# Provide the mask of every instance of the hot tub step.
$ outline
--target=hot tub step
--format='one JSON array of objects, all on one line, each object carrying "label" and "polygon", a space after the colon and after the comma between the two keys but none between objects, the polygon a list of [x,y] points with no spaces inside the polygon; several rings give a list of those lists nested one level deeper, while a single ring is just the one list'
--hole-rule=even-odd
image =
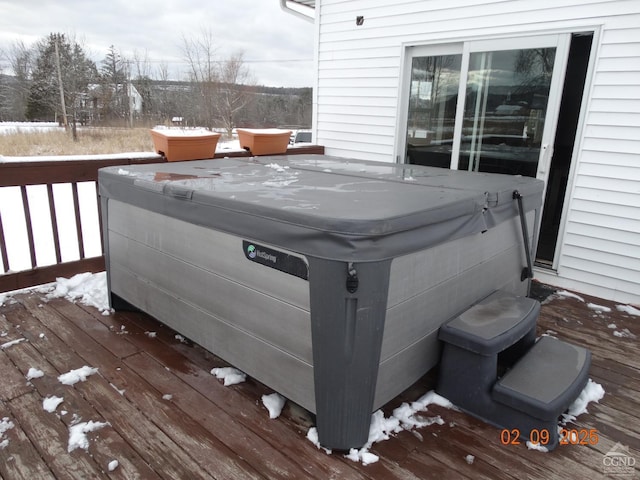
[{"label": "hot tub step", "polygon": [[472,409],[477,403],[479,395],[487,399],[498,376],[498,366],[503,355],[508,354],[507,364],[511,365],[519,358],[535,343],[536,323],[540,308],[539,302],[529,298],[521,297],[502,291],[496,291],[441,327],[439,331],[439,339],[444,341],[437,389],[439,393],[463,409]]},{"label": "hot tub step", "polygon": [[527,335],[533,334],[529,347],[535,339],[535,328],[540,309],[540,303],[530,298],[517,296],[503,291],[498,290],[470,308],[451,321],[441,327],[439,333],[439,339],[445,342],[482,355],[488,355],[502,352]]},{"label": "hot tub step", "polygon": [[541,338],[523,358],[494,385],[492,397],[498,402],[543,420],[556,420],[577,397],[587,383],[590,364],[590,353],[587,349],[546,336]]},{"label": "hot tub step", "polygon": [[[461,409],[472,415],[499,427],[519,431],[523,440],[534,439],[533,430],[548,436],[547,449],[553,449],[558,443],[558,418],[578,396],[587,382],[590,363],[590,352],[584,348],[572,345],[550,337],[543,337],[535,342],[535,329],[540,307],[538,301],[498,291],[440,328],[439,337],[444,343],[438,381],[437,391]],[[507,353],[513,354],[506,374],[499,379],[499,366],[505,366],[499,359]]]}]

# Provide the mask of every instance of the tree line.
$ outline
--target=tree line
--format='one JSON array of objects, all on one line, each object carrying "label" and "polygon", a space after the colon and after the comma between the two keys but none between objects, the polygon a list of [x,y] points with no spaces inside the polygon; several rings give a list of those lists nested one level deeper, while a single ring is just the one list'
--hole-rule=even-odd
[{"label": "tree line", "polygon": [[168,80],[168,67],[161,65],[153,79],[149,60],[136,54],[131,58],[124,58],[114,46],[109,47],[103,60],[97,64],[91,60],[80,43],[66,34],[52,33],[30,46],[18,41],[6,52],[0,52],[9,62],[11,74],[0,72],[0,121],[58,121],[72,126],[74,133],[76,124],[115,126],[145,126],[174,123],[226,130],[229,135],[236,126],[260,128],[282,125],[311,125],[312,88],[275,88],[256,85],[248,66],[243,59],[243,52],[235,52],[225,58],[219,59],[211,31],[203,31],[197,38],[183,38],[183,52],[189,68],[188,77],[181,81]]}]

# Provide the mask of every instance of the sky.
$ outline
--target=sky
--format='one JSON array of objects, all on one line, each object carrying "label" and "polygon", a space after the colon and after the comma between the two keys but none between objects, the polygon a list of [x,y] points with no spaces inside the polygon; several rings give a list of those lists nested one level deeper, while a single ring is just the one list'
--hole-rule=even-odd
[{"label": "sky", "polygon": [[[124,57],[133,59],[136,52],[139,58],[146,56],[151,61],[152,75],[162,62],[167,62],[171,79],[186,80],[187,65],[184,59],[184,38],[194,40],[202,37],[202,32],[208,29],[214,34],[220,60],[239,50],[244,52],[244,58],[258,84],[277,87],[312,87],[313,81],[314,24],[280,9],[280,0],[111,0],[107,2],[95,0],[0,0],[0,52],[8,52],[17,40],[29,46],[51,33],[64,33],[73,37],[99,66],[112,44]],[[0,73],[11,74],[7,60],[0,54]]]}]

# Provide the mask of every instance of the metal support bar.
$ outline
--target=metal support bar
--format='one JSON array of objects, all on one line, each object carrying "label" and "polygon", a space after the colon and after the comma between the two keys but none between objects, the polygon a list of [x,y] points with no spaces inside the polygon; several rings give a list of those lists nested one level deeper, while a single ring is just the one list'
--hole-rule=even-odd
[{"label": "metal support bar", "polygon": [[523,236],[523,240],[525,251],[527,263],[527,267],[523,271],[521,277],[521,282],[528,278],[533,278],[533,272],[531,252],[529,244],[529,238],[528,231],[524,209],[523,204],[522,196],[517,190],[513,192],[513,199],[517,200],[518,207],[522,231]]}]

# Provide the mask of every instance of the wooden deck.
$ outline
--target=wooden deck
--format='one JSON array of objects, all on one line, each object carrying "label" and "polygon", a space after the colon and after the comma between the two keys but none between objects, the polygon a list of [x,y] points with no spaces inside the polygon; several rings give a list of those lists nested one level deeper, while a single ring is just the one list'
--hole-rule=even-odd
[{"label": "wooden deck", "polygon": [[[272,421],[259,399],[271,390],[252,380],[226,388],[209,371],[225,363],[189,342],[179,342],[174,332],[144,314],[118,313],[105,317],[96,310],[60,299],[45,302],[38,293],[17,295],[0,308],[0,344],[23,338],[27,340],[0,349],[0,419],[5,417],[14,424],[0,438],[7,445],[0,449],[0,479],[78,479],[95,478],[188,479],[303,478],[326,479],[423,479],[427,478],[512,479],[639,478],[637,465],[629,477],[616,477],[604,471],[605,454],[629,447],[623,458],[640,459],[640,349],[637,338],[615,336],[613,332],[627,330],[640,337],[640,319],[616,310],[614,304],[598,299],[552,299],[543,305],[539,331],[589,347],[593,354],[591,377],[605,388],[606,394],[599,404],[590,404],[589,413],[579,417],[573,428],[597,431],[598,439],[591,445],[567,445],[547,454],[527,449],[525,445],[502,445],[499,430],[458,411],[429,405],[424,417],[440,415],[445,422],[410,432],[404,431],[391,439],[374,445],[371,450],[381,459],[368,467],[344,458],[341,453],[325,454],[304,437],[313,421],[309,413],[288,402],[279,418]],[[107,426],[88,434],[89,450],[77,449],[68,453],[69,425],[89,421],[109,422]],[[384,408],[387,414],[403,401],[414,400],[434,387],[431,373]],[[85,365],[99,368],[98,373],[72,386],[61,385],[56,376]],[[54,395],[65,399],[53,414],[43,410],[43,399]],[[45,376],[27,381],[25,377],[32,366],[43,371]],[[586,306],[588,302],[613,308],[611,312],[601,314]],[[120,463],[112,472],[106,467],[113,459]],[[468,455],[475,456],[471,464],[465,460]],[[145,332],[157,332],[155,338]]]}]

